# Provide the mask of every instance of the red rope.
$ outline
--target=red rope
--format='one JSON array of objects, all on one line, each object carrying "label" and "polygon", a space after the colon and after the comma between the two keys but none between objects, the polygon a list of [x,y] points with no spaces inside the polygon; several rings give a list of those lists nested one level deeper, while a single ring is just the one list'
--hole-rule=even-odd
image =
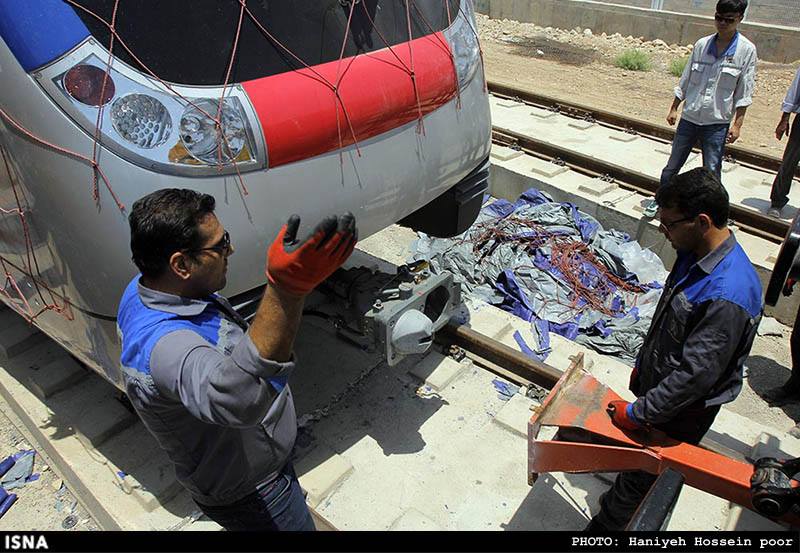
[{"label": "red rope", "polygon": [[[32,321],[41,313],[49,309],[63,314],[66,310],[58,305],[51,289],[41,281],[41,271],[35,254],[28,224],[25,216],[26,212],[23,208],[17,187],[17,183],[15,179],[4,147],[0,147],[0,151],[15,200],[17,208],[9,210],[0,208],[3,213],[10,214],[16,214],[19,218],[23,231],[23,235],[26,252],[27,267],[23,267],[20,271],[30,278],[42,303],[45,307],[38,313],[34,314],[30,305],[13,276],[4,263],[9,262],[0,256],[0,260],[6,277],[4,288],[1,292],[13,302],[13,297],[4,290],[11,284],[28,311],[28,314],[21,313]],[[51,299],[50,304],[44,297],[41,287],[49,290]],[[34,268],[39,278],[34,278],[33,273]]]},{"label": "red rope", "polygon": [[72,150],[59,146],[37,136],[23,126],[7,113],[4,109],[0,107],[0,118],[4,119],[20,132],[32,140],[57,152],[76,158],[89,164],[92,168],[100,176],[115,202],[120,211],[125,211],[125,206],[119,200],[112,188],[106,176],[97,161]]},{"label": "red rope", "polygon": [[408,42],[410,66],[410,75],[415,95],[418,112],[418,119],[417,132],[425,135],[423,116],[419,91],[416,80],[416,77],[414,68],[413,45],[412,47],[413,35],[411,26],[410,3],[413,0],[405,0],[408,35]]},{"label": "red rope", "polygon": [[[105,93],[112,63],[113,61],[114,36],[113,33],[110,37],[108,52],[107,70],[104,73],[101,89],[100,100],[96,121],[96,125],[92,150],[92,158],[94,165],[97,165],[101,132],[101,127],[105,105],[103,102],[105,98]],[[97,173],[93,171],[93,182],[92,191],[95,202],[99,204],[99,186]],[[113,8],[111,26],[115,25],[118,8],[119,4],[119,0],[115,0]]]}]

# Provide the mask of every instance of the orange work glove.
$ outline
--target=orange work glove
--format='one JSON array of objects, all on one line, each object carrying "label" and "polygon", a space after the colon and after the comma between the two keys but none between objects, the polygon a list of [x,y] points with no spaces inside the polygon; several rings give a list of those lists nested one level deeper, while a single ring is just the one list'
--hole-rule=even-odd
[{"label": "orange work glove", "polygon": [[637,430],[643,428],[643,425],[636,420],[632,412],[632,404],[628,402],[620,400],[608,402],[607,411],[611,418],[614,425],[625,430]]},{"label": "orange work glove", "polygon": [[302,296],[309,293],[336,270],[351,254],[357,241],[357,232],[354,216],[348,212],[343,215],[325,217],[308,236],[301,240],[297,240],[297,233],[300,223],[300,217],[295,214],[289,218],[268,250],[266,273],[269,283],[293,295]]}]

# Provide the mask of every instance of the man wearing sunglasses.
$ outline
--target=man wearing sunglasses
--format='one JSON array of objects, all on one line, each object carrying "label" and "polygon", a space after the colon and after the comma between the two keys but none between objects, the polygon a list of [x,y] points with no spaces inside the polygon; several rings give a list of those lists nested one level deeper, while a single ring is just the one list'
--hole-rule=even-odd
[{"label": "man wearing sunglasses", "polygon": [[[688,158],[695,143],[699,140],[703,158],[703,165],[721,178],[722,161],[725,144],[733,144],[739,137],[747,108],[752,102],[757,55],[755,45],[736,30],[742,20],[747,7],[747,0],[719,0],[716,7],[715,22],[717,33],[700,39],[696,43],[679,82],[674,91],[675,96],[667,118],[669,125],[674,126],[678,118],[678,106],[684,105],[673,143],[670,157],[661,174],[660,185],[665,185],[683,166]],[[657,211],[657,204],[654,199],[644,210],[645,216],[654,217]]]},{"label": "man wearing sunglasses", "polygon": [[133,259],[140,272],[125,289],[118,309],[118,329],[122,345],[121,362],[128,397],[144,423],[174,464],[177,478],[205,514],[229,530],[314,530],[314,526],[290,460],[296,434],[296,416],[288,379],[294,368],[293,344],[300,322],[305,296],[347,260],[358,238],[353,215],[326,217],[304,240],[297,239],[300,217],[292,216],[267,251],[267,286],[251,326],[235,312],[227,300],[215,293],[226,285],[228,258],[235,252],[229,234],[214,214],[214,197],[189,190],[165,189],[149,194],[134,203],[129,218]]},{"label": "man wearing sunglasses", "polygon": [[[677,259],[667,279],[649,330],[635,363],[630,380],[630,389],[638,397],[634,402],[614,401],[609,404],[608,411],[615,425],[636,435],[652,427],[680,441],[696,445],[711,426],[722,404],[733,401],[741,390],[744,363],[751,349],[763,308],[760,281],[750,261],[728,228],[729,202],[727,193],[715,175],[706,168],[698,168],[676,176],[658,190],[656,196],[660,209],[660,228],[677,252]],[[601,511],[590,522],[587,531],[599,532],[624,530],[657,476],[641,471],[619,473],[612,488],[600,498]]]}]

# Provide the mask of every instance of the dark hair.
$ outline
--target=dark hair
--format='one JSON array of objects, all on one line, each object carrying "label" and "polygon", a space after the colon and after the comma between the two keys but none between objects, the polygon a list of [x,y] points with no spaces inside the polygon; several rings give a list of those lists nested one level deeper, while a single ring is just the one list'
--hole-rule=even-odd
[{"label": "dark hair", "polygon": [[743,17],[748,6],[748,0],[718,0],[716,7],[716,13],[737,13]]},{"label": "dark hair", "polygon": [[162,189],[149,194],[134,202],[129,218],[131,234],[131,248],[133,261],[144,276],[154,278],[160,276],[167,267],[170,256],[177,251],[197,249],[203,246],[198,227],[203,218],[214,211],[215,201],[213,196],[185,189]]},{"label": "dark hair", "polygon": [[656,201],[659,206],[677,210],[687,217],[694,217],[703,213],[709,216],[717,228],[722,228],[726,226],[729,218],[729,195],[715,174],[706,168],[698,168],[673,176],[669,182],[656,191]]}]

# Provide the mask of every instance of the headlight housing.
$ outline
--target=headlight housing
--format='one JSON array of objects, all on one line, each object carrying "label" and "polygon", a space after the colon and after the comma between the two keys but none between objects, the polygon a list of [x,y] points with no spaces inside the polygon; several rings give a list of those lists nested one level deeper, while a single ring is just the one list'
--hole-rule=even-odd
[{"label": "headlight housing", "polygon": [[450,28],[445,31],[445,35],[449,41],[452,51],[460,88],[463,89],[474,77],[480,64],[480,48],[477,35],[477,29],[475,21],[472,0],[461,0],[461,8],[457,17]]},{"label": "headlight housing", "polygon": [[51,97],[91,136],[95,137],[99,109],[104,109],[99,131],[102,145],[130,162],[161,173],[195,176],[241,173],[267,167],[266,149],[258,118],[244,90],[237,85],[223,87],[196,87],[166,84],[142,74],[117,59],[108,67],[108,53],[91,38],[63,58],[37,72],[34,76]]}]

